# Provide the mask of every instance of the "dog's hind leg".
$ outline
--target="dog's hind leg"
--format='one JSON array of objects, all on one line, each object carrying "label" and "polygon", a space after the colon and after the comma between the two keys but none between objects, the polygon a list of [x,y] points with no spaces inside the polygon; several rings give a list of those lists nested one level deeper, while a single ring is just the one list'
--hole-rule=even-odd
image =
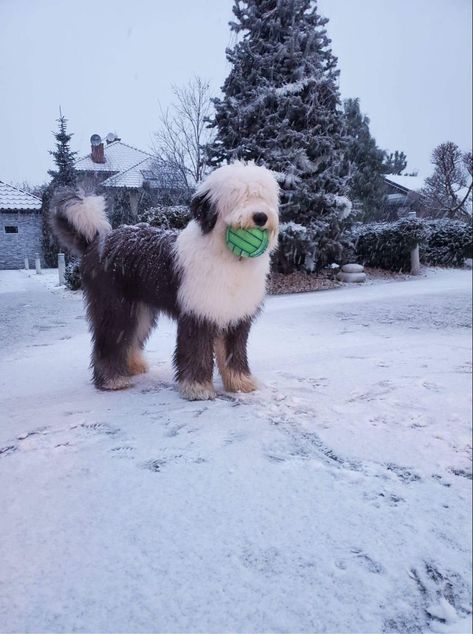
[{"label": "dog's hind leg", "polygon": [[189,400],[206,400],[215,398],[215,393],[212,382],[214,359],[214,343],[216,328],[208,322],[189,315],[182,315],[178,321],[177,343],[174,358],[176,378],[179,383],[182,396]]},{"label": "dog's hind leg", "polygon": [[222,334],[218,336],[215,342],[215,354],[218,366],[224,385],[225,390],[232,392],[250,392],[257,389],[257,384],[250,372],[247,355],[247,342],[251,325],[251,319],[247,319],[229,328]]},{"label": "dog's hind leg", "polygon": [[128,352],[128,367],[130,374],[135,375],[148,372],[148,365],[143,355],[142,351],[152,329],[156,324],[156,311],[142,302],[135,303],[136,325],[133,340]]},{"label": "dog's hind leg", "polygon": [[109,390],[119,390],[131,386],[129,364],[129,352],[134,340],[134,335],[136,331],[136,318],[135,309],[132,303],[108,297],[108,301],[88,301],[88,314],[92,332],[93,346],[92,357],[93,379],[95,385],[98,389]]}]

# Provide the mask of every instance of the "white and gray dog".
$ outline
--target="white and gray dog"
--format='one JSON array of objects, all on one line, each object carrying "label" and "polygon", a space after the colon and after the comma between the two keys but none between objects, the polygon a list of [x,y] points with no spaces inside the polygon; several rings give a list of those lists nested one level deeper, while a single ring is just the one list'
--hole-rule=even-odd
[{"label": "white and gray dog", "polygon": [[[271,171],[251,163],[236,162],[215,170],[201,183],[191,201],[193,218],[182,232],[160,230],[145,225],[125,226],[112,230],[106,216],[104,199],[100,196],[85,196],[77,191],[57,190],[51,205],[52,225],[60,241],[73,253],[81,256],[81,274],[93,342],[92,363],[94,383],[98,389],[117,390],[130,386],[130,377],[148,370],[141,351],[159,314],[163,312],[177,320],[177,343],[174,356],[175,373],[183,396],[191,400],[213,399],[215,394],[212,382],[214,355],[226,390],[248,392],[256,390],[256,383],[250,372],[247,356],[247,342],[251,325],[263,302],[270,261],[270,252],[277,246],[279,187]],[[261,227],[269,230],[269,248],[257,258],[239,258],[228,249],[225,237],[228,226],[239,228]]]}]

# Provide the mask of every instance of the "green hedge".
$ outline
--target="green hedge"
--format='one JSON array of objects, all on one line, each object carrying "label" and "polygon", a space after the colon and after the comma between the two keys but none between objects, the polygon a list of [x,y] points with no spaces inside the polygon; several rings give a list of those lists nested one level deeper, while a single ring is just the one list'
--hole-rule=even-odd
[{"label": "green hedge", "polygon": [[472,224],[453,220],[441,219],[439,220],[426,221],[426,225],[428,234],[427,239],[421,246],[421,260],[426,264],[434,266],[462,267],[464,263],[464,258],[472,258],[473,232],[473,228]]},{"label": "green hedge", "polygon": [[446,219],[426,221],[408,218],[391,223],[375,223],[358,226],[354,231],[355,250],[357,260],[367,266],[395,271],[409,272],[410,268],[410,252],[415,245],[419,244],[421,262],[428,265],[457,267],[463,266],[465,257],[471,257],[472,247],[472,224]]},{"label": "green hedge", "polygon": [[354,236],[357,260],[367,266],[395,271],[410,271],[410,253],[417,243],[422,243],[427,236],[424,224],[418,219],[403,219],[393,223],[377,223],[362,225],[356,228]]}]

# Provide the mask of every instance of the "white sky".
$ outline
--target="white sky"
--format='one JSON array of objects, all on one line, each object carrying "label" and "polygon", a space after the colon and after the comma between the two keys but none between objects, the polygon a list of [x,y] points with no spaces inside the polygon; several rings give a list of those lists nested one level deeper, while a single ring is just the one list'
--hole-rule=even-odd
[{"label": "white sky", "polygon": [[[232,18],[232,0],[0,0],[0,180],[17,183],[25,180],[35,185],[46,181],[51,162],[48,152],[55,144],[50,131],[55,130],[59,104],[68,119],[73,148],[81,155],[88,153],[90,134],[116,131],[124,141],[146,150],[151,146],[151,133],[157,127],[158,99],[165,106],[171,100],[171,84],[182,84],[196,74],[209,79],[217,92],[229,70],[224,51],[233,40],[226,22]],[[409,159],[408,169],[418,168],[422,174],[428,173],[431,150],[440,142],[451,139],[465,149],[471,147],[472,126],[471,33],[471,0],[319,0],[320,12],[329,18],[328,31],[341,68],[341,96],[360,97],[362,110],[370,116],[372,132],[383,149],[404,149]]]}]

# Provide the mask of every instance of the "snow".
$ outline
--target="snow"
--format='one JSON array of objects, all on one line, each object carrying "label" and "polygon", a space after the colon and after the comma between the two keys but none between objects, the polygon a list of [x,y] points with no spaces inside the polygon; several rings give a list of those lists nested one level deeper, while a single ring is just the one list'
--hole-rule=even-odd
[{"label": "snow", "polygon": [[271,297],[250,338],[250,358],[262,390],[250,395],[227,395],[216,378],[217,401],[188,403],[179,398],[173,382],[171,360],[176,326],[163,319],[146,348],[152,369],[129,391],[101,394],[90,385],[88,365],[89,337],[79,296],[54,286],[53,273],[0,272],[0,395],[0,506],[2,510],[0,549],[0,622],[3,631],[24,632],[466,632],[471,625],[471,271],[437,269],[419,278],[300,295]]},{"label": "snow", "polygon": [[301,92],[311,81],[315,83],[313,77],[307,77],[302,79],[295,82],[290,82],[285,84],[280,87],[274,89],[274,93],[279,96],[284,96]]}]

